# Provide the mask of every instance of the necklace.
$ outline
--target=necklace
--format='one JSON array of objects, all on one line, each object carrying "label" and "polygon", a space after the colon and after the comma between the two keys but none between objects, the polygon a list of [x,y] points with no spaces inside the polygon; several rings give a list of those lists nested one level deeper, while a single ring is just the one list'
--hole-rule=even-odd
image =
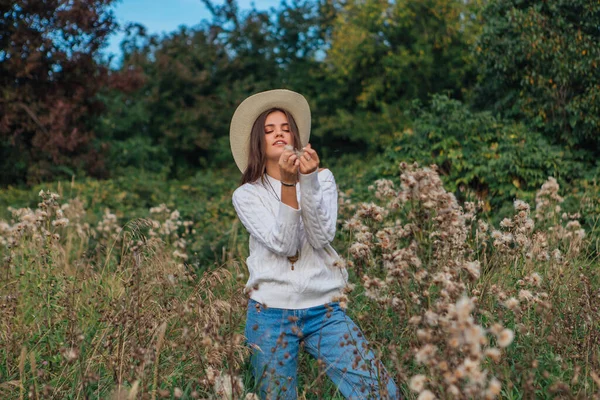
[{"label": "necklace", "polygon": [[[291,269],[293,272],[295,262],[297,262],[300,256],[300,250],[297,250],[296,254],[293,256],[287,257],[291,264]],[[281,202],[280,198],[277,194],[271,183],[268,174],[266,180],[273,194],[278,201]]]},{"label": "necklace", "polygon": [[277,194],[271,183],[268,174],[266,180],[273,194],[278,201],[281,202],[281,200],[279,196]]}]

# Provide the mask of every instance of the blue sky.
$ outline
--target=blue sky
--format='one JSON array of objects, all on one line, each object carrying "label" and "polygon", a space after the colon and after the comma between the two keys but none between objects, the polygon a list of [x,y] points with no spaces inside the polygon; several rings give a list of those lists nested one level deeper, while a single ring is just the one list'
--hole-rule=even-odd
[{"label": "blue sky", "polygon": [[[210,17],[210,13],[200,0],[122,0],[117,2],[114,8],[117,21],[121,26],[129,22],[135,22],[140,23],[146,27],[149,33],[168,33],[177,30],[180,25],[193,26]],[[280,0],[238,0],[238,4],[241,9],[249,9],[253,3],[260,10],[276,7],[280,4]],[[114,54],[120,59],[119,44],[123,36],[122,34],[113,34],[109,39],[109,46],[104,50],[105,54]],[[215,4],[222,4],[223,0],[213,0]]]}]

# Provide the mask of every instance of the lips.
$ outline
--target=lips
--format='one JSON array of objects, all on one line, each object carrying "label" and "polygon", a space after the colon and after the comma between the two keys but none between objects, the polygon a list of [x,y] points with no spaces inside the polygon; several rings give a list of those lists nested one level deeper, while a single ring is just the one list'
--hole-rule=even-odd
[{"label": "lips", "polygon": [[283,140],[278,140],[273,143],[273,146],[280,145],[284,145],[284,147],[288,143]]}]

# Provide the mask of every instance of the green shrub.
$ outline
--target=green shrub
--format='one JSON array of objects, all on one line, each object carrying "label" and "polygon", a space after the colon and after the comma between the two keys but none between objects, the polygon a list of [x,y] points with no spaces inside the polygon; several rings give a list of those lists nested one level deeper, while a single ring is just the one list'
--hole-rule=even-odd
[{"label": "green shrub", "polygon": [[[447,188],[461,197],[472,191],[476,197],[488,203],[487,208],[497,208],[515,198],[532,199],[533,193],[549,176],[555,176],[563,185],[583,176],[584,165],[567,149],[551,144],[540,133],[527,129],[524,125],[499,119],[489,112],[473,112],[465,104],[442,95],[434,95],[428,107],[423,108],[419,102],[413,102],[411,125],[396,136],[392,146],[385,152],[384,159],[393,163],[381,163],[386,169],[402,161],[412,162],[416,161],[423,165],[437,164]],[[382,170],[382,174],[392,174],[396,171]]]},{"label": "green shrub", "polygon": [[133,170],[139,170],[143,172],[150,172],[167,176],[173,164],[172,157],[164,146],[153,144],[151,138],[146,136],[135,136],[122,140],[113,140],[108,142],[109,148],[109,154],[107,168],[111,173],[112,176],[125,176]]}]

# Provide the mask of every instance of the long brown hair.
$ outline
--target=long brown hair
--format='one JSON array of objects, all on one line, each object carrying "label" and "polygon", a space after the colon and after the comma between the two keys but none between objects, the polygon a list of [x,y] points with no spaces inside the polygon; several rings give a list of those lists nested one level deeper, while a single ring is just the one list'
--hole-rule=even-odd
[{"label": "long brown hair", "polygon": [[301,142],[298,128],[293,117],[288,111],[277,108],[272,108],[260,114],[253,124],[250,136],[248,164],[246,169],[242,176],[240,185],[251,182],[254,182],[263,177],[266,170],[266,155],[264,151],[265,143],[265,123],[268,115],[276,111],[282,112],[286,115],[293,138],[294,148],[298,151]]}]

